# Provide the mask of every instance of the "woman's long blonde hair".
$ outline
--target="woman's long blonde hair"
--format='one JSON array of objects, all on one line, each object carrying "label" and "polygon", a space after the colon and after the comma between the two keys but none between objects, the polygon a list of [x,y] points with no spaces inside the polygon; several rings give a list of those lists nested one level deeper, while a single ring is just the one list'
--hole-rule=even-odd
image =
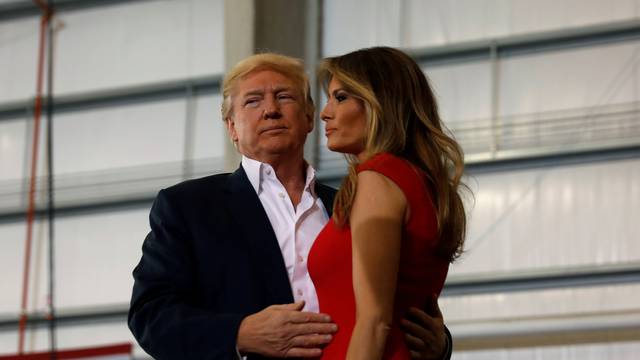
[{"label": "woman's long blonde hair", "polygon": [[[436,100],[427,79],[422,70],[411,57],[400,51],[389,47],[374,47],[353,52],[340,56],[324,59],[321,63],[318,75],[326,90],[332,78],[339,81],[349,93],[363,101],[367,112],[367,131],[364,147],[367,158],[382,152],[388,152],[406,159],[424,171],[437,213],[438,234],[440,239],[437,251],[438,255],[452,262],[462,254],[466,225],[466,215],[459,191],[465,187],[461,180],[464,167],[463,153],[457,142],[447,134],[439,116]],[[336,196],[334,204],[334,218],[340,226],[348,223],[357,183],[357,157],[348,154],[349,172]]]}]

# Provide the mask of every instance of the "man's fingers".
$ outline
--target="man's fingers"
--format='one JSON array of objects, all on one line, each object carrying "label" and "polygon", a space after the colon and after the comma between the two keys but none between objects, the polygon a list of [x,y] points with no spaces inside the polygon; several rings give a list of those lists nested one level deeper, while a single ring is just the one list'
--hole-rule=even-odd
[{"label": "man's fingers", "polygon": [[323,347],[331,341],[333,337],[329,334],[323,334],[325,335],[317,334],[310,335],[304,335],[298,336],[291,340],[291,344],[295,347],[310,348]]},{"label": "man's fingers", "polygon": [[413,307],[408,310],[407,316],[411,321],[429,329],[433,331],[436,325],[444,323],[440,313],[440,317],[435,316],[431,316],[420,309]]},{"label": "man's fingers", "polygon": [[406,334],[410,334],[418,338],[423,339],[427,339],[433,337],[432,332],[428,331],[423,327],[413,322],[406,319],[404,319],[400,322],[402,326],[406,332]]},{"label": "man's fingers", "polygon": [[409,334],[405,334],[405,339],[407,343],[408,346],[412,349],[418,350],[422,350],[426,347],[424,341],[416,337]]},{"label": "man's fingers", "polygon": [[321,313],[309,312],[293,312],[288,315],[290,316],[289,321],[293,323],[328,323],[332,321],[329,315]]},{"label": "man's fingers", "polygon": [[272,305],[267,308],[269,308],[277,310],[289,310],[298,311],[304,308],[305,303],[304,301],[300,301],[298,302],[286,304],[282,304]]},{"label": "man's fingers", "polygon": [[285,355],[286,358],[292,358],[290,357],[299,358],[312,358],[321,356],[322,352],[322,350],[318,348],[290,348]]},{"label": "man's fingers", "polygon": [[314,334],[325,335],[334,333],[338,330],[336,325],[332,323],[303,323],[299,324],[293,324],[292,334],[303,335]]},{"label": "man's fingers", "polygon": [[423,359],[422,355],[419,353],[415,351],[410,351],[411,358],[414,359]]},{"label": "man's fingers", "polygon": [[[304,306],[304,302],[299,302],[290,304],[272,305],[259,312],[246,317],[240,324],[238,340],[238,350],[257,352],[261,354],[277,357],[301,357],[305,358],[321,356],[322,350],[332,339],[331,335],[337,331],[337,325],[331,322],[331,318],[326,314],[300,311]],[[253,339],[253,342],[245,341],[241,343],[243,339]]]}]

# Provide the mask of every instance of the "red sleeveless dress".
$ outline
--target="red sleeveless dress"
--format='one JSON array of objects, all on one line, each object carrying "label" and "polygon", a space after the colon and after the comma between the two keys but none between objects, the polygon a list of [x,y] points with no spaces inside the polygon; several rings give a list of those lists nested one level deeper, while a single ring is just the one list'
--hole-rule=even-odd
[{"label": "red sleeveless dress", "polygon": [[[423,309],[428,299],[434,294],[439,295],[443,287],[449,265],[448,261],[436,257],[434,253],[437,242],[437,223],[434,205],[425,181],[425,174],[406,160],[388,153],[380,153],[358,167],[358,172],[366,170],[375,171],[382,174],[394,182],[402,190],[408,201],[410,208],[410,216],[403,229],[399,270],[394,305],[394,316],[383,359],[411,359],[399,324],[411,306]],[[355,300],[352,281],[352,245],[351,232],[348,224],[340,229],[332,219],[319,234],[310,252],[308,259],[308,268],[317,292],[321,312],[329,314],[338,327],[338,331],[329,345],[324,349],[322,359],[345,359],[355,322]]]}]

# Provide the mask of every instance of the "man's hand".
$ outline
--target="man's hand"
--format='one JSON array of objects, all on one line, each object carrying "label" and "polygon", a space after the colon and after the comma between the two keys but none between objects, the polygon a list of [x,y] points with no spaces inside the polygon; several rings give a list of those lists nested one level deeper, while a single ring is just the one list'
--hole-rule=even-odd
[{"label": "man's hand", "polygon": [[304,306],[304,302],[282,305],[272,305],[257,313],[248,316],[241,322],[238,333],[237,344],[238,349],[241,354],[255,353],[270,357],[319,357],[322,353],[322,348],[331,341],[333,333],[337,332],[337,326],[333,323],[328,315],[301,311]]},{"label": "man's hand", "polygon": [[434,360],[439,360],[443,358],[447,345],[447,338],[445,334],[443,317],[437,303],[437,297],[433,296],[427,303],[425,311],[415,308],[411,308],[408,313],[406,318],[402,320],[401,324],[405,331],[405,336],[409,350],[413,359]]}]

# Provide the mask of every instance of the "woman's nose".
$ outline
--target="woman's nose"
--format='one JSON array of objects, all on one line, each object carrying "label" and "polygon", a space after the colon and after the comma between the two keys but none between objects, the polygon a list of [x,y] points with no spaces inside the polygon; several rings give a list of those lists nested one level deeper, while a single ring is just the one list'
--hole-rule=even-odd
[{"label": "woman's nose", "polygon": [[325,122],[329,120],[331,116],[330,117],[330,112],[329,103],[327,103],[324,107],[320,114],[320,116],[321,120],[325,121]]}]

